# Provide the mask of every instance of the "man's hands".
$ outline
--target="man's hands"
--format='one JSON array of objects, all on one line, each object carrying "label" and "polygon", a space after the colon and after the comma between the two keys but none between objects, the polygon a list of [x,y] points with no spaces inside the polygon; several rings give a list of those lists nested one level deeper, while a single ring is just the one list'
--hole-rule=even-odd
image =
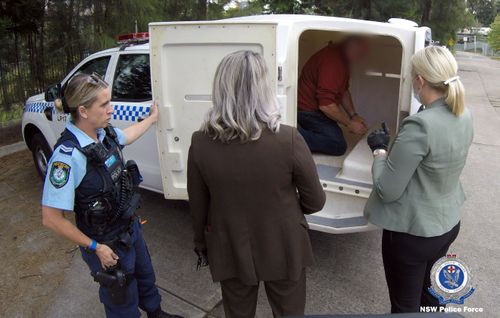
[{"label": "man's hands", "polygon": [[355,115],[351,117],[351,121],[355,121],[361,123],[366,127],[367,127],[367,126],[366,122],[364,118],[357,114],[355,114]]},{"label": "man's hands", "polygon": [[119,258],[112,250],[111,248],[106,245],[98,243],[96,247],[96,254],[101,262],[101,266],[105,269],[112,266],[116,265]]},{"label": "man's hands", "polygon": [[319,110],[329,118],[334,121],[347,126],[350,131],[356,134],[360,135],[364,135],[368,130],[365,120],[360,116],[356,114],[351,118],[346,111],[341,110],[337,104],[333,103],[325,106],[319,106]]},{"label": "man's hands", "polygon": [[[365,122],[364,124],[364,119],[359,116],[354,116],[349,123],[347,127],[352,132],[359,135],[363,135],[367,132],[367,128]],[[361,119],[356,119],[358,117]]]}]

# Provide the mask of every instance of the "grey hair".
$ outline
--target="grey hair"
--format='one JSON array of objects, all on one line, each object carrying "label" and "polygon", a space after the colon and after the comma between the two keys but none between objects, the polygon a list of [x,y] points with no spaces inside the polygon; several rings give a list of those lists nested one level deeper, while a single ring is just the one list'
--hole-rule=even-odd
[{"label": "grey hair", "polygon": [[262,56],[258,53],[250,51],[237,51],[224,57],[217,68],[213,83],[212,100],[214,105],[208,112],[202,125],[201,129],[215,140],[226,142],[236,139],[243,143],[260,138],[263,129],[267,126],[274,134],[279,131],[281,117],[279,111],[278,102],[270,82],[268,69]]}]

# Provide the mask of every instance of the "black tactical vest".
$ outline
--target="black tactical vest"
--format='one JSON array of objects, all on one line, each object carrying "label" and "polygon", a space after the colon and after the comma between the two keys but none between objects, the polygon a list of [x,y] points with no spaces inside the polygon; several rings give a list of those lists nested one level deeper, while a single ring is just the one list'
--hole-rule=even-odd
[{"label": "black tactical vest", "polygon": [[101,143],[93,143],[85,147],[81,147],[75,135],[66,128],[54,147],[61,145],[75,148],[82,152],[87,158],[86,174],[75,191],[75,201],[74,210],[76,214],[76,225],[84,234],[100,242],[111,240],[128,228],[132,215],[124,215],[124,211],[130,200],[134,195],[135,190],[127,173],[118,139],[113,127],[110,125],[105,128],[106,134]]}]

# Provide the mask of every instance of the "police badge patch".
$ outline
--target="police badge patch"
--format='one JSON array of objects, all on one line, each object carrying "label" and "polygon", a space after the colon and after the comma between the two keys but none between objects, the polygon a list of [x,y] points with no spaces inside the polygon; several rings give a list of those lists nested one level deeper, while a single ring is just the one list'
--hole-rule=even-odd
[{"label": "police badge patch", "polygon": [[67,164],[62,162],[56,161],[52,163],[52,166],[50,172],[49,178],[52,185],[57,188],[61,188],[66,185],[68,181],[70,173],[71,167]]},{"label": "police badge patch", "polygon": [[450,303],[459,304],[464,304],[464,300],[470,296],[475,290],[471,284],[471,274],[467,266],[464,262],[460,260],[454,255],[447,255],[447,256],[440,258],[433,266],[431,270],[431,287],[428,289],[431,294],[438,299],[441,305],[445,305]]}]

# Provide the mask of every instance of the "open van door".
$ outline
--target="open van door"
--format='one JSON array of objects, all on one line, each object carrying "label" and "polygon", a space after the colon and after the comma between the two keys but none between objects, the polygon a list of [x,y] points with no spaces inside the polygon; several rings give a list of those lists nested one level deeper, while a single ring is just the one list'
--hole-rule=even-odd
[{"label": "open van door", "polygon": [[277,81],[276,46],[276,24],[272,23],[215,22],[153,23],[149,24],[150,38],[150,54],[153,96],[158,97],[159,117],[157,125],[157,139],[164,195],[168,199],[187,199],[187,159],[192,133],[200,128],[203,118],[212,105],[211,99],[213,78],[217,67],[223,57],[230,53],[240,50],[252,50],[262,54],[268,65],[272,83],[275,89]]}]

